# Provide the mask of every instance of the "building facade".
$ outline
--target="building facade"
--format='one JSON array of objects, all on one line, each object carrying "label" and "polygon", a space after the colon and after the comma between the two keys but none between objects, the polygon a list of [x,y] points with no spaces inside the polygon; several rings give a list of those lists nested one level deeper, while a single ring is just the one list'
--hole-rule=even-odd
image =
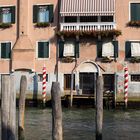
[{"label": "building facade", "polygon": [[5,74],[10,74],[15,75],[16,87],[18,94],[21,75],[26,75],[28,83],[28,94],[41,94],[42,90],[42,69],[45,64],[47,71],[47,92],[48,96],[50,93],[52,81],[59,81],[61,88],[63,94],[70,94],[70,90],[73,89],[74,94],[94,95],[96,88],[96,78],[99,73],[103,74],[104,80],[104,94],[108,92],[113,94],[115,93],[116,98],[124,98],[124,65],[127,65],[129,72],[129,84],[128,97],[140,97],[140,20],[140,0],[122,0],[121,2],[118,0],[24,0],[16,1],[18,0],[4,1],[0,0],[0,75]]}]

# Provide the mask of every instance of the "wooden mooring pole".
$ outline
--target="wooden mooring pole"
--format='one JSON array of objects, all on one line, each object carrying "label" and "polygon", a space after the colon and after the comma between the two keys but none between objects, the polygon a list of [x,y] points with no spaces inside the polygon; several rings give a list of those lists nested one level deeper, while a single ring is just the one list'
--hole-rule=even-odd
[{"label": "wooden mooring pole", "polygon": [[53,81],[51,90],[52,106],[52,140],[63,140],[63,136],[61,135],[63,135],[62,128],[62,114],[61,99],[60,90],[60,86],[59,82],[54,82]]},{"label": "wooden mooring pole", "polygon": [[103,119],[103,77],[102,76],[98,76],[97,79],[97,87],[96,102],[96,120],[95,118],[96,122],[96,140],[102,140],[102,133]]},{"label": "wooden mooring pole", "polygon": [[2,90],[1,105],[1,125],[2,129],[0,130],[2,130],[1,137],[2,140],[15,140],[16,138],[16,95],[14,83],[14,76],[6,75],[2,75],[2,87],[1,85]]},{"label": "wooden mooring pole", "polygon": [[26,76],[23,75],[21,78],[20,84],[20,88],[19,103],[19,107],[18,122],[18,140],[24,140],[25,139],[24,128],[24,122],[25,108],[25,99],[26,95],[27,81]]}]

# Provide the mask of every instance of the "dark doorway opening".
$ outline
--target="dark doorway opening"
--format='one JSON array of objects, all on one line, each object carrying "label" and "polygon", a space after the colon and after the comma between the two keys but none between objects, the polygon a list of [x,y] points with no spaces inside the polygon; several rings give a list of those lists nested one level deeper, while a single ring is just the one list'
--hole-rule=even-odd
[{"label": "dark doorway opening", "polygon": [[94,79],[94,73],[80,73],[80,89],[82,89],[82,94],[94,94],[94,88],[95,84],[94,81],[95,77]]}]

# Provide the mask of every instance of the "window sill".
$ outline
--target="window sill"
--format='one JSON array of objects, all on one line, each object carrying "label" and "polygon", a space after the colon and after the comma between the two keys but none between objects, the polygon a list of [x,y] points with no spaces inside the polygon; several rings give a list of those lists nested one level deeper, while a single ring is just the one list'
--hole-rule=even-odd
[{"label": "window sill", "polygon": [[12,27],[12,24],[10,23],[0,23],[0,28],[4,29]]},{"label": "window sill", "polygon": [[49,60],[51,58],[35,58],[38,60]]},{"label": "window sill", "polygon": [[8,58],[0,58],[0,62],[1,60],[4,61],[10,61],[12,59]]},{"label": "window sill", "polygon": [[35,24],[35,27],[40,28],[45,28],[50,26],[50,23],[48,22],[39,22]]}]

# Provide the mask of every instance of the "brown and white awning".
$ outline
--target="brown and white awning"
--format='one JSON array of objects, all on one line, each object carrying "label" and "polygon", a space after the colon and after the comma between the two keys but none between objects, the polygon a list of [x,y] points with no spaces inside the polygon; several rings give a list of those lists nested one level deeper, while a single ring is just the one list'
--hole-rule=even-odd
[{"label": "brown and white awning", "polygon": [[107,15],[114,15],[115,11],[115,0],[61,0],[61,5],[60,12],[61,16],[90,16]]}]

